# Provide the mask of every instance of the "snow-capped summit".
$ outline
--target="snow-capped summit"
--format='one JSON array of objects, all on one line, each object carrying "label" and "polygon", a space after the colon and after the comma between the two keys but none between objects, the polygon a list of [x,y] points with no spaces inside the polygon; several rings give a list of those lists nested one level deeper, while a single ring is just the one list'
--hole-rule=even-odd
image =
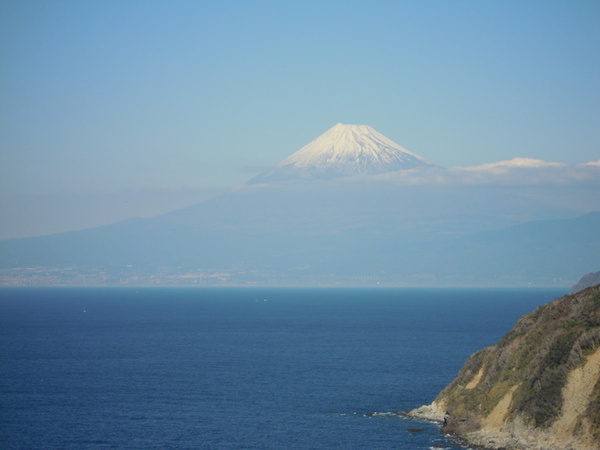
[{"label": "snow-capped summit", "polygon": [[302,179],[331,178],[356,175],[368,175],[432,165],[423,158],[405,149],[367,125],[351,125],[339,123],[310,143],[280,162],[274,169],[259,176],[249,182],[254,183],[259,183]]}]

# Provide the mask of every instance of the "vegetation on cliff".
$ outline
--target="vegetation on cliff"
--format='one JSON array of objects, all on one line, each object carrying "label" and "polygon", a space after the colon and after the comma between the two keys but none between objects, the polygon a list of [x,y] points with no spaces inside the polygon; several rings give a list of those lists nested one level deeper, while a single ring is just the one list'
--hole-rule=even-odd
[{"label": "vegetation on cliff", "polygon": [[[600,285],[551,302],[522,317],[515,325],[496,345],[483,349],[470,357],[454,381],[438,395],[434,405],[447,411],[443,431],[465,437],[481,431],[503,433],[512,436],[515,443],[520,440],[514,436],[520,432],[543,432],[549,442],[578,443],[579,448],[600,446]],[[515,444],[513,448],[522,448]]]}]

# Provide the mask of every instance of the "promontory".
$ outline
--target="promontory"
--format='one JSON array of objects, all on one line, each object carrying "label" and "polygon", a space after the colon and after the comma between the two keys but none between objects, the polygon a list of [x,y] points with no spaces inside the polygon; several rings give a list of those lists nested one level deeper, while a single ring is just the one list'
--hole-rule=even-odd
[{"label": "promontory", "polygon": [[442,431],[466,440],[469,444],[487,448],[563,450],[570,449],[600,449],[600,284],[573,294],[568,295],[542,306],[520,318],[512,329],[496,344],[474,354],[468,359],[455,380],[440,393],[432,404],[410,411],[410,416],[443,422]]}]

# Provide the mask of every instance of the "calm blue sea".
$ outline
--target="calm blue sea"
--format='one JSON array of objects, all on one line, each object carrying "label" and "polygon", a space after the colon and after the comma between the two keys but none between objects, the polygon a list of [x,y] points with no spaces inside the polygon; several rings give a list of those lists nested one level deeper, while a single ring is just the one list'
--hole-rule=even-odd
[{"label": "calm blue sea", "polygon": [[[564,289],[349,289],[221,288],[217,289],[153,288],[90,288],[12,289],[0,289],[0,448],[258,448],[367,448],[426,449],[438,444],[453,447],[434,424],[391,418],[365,417],[365,413],[409,410],[432,401],[438,392],[453,379],[469,354],[498,340],[522,314],[566,293]],[[410,434],[411,426],[419,426],[425,430]]]}]

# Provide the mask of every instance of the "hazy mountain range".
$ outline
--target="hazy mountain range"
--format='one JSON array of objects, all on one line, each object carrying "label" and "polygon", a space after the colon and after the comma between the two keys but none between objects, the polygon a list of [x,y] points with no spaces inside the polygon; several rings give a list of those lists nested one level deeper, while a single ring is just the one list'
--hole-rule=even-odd
[{"label": "hazy mountain range", "polygon": [[469,168],[444,169],[407,150],[365,125],[337,125],[274,167],[244,184],[196,205],[148,219],[134,219],[104,227],[40,237],[0,241],[2,284],[178,284],[201,285],[225,284],[292,285],[482,285],[568,285],[600,265],[600,211],[600,195],[600,165],[594,162],[573,166],[521,158]]}]

